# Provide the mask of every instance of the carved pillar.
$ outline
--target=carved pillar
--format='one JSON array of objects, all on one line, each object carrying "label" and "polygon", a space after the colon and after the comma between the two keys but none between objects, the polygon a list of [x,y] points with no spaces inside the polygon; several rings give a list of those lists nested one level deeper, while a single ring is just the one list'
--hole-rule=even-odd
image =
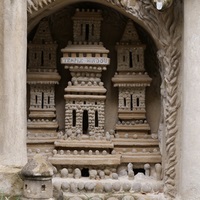
[{"label": "carved pillar", "polygon": [[26,55],[27,21],[26,1],[22,0],[15,1],[1,0],[0,3],[0,62],[0,114],[0,165],[9,166],[23,166],[26,162],[27,158],[26,151],[26,81]]},{"label": "carved pillar", "polygon": [[182,132],[181,136],[182,140],[182,148],[181,164],[182,168],[180,176],[180,187],[181,199],[200,199],[200,184],[199,180],[200,172],[200,160],[199,156],[200,152],[200,128],[199,124],[200,116],[200,107],[199,103],[200,95],[200,69],[199,65],[200,61],[199,53],[200,49],[199,45],[200,43],[200,39],[199,35],[200,31],[200,18],[199,14],[200,6],[198,0],[191,1],[187,0],[184,3],[184,29],[183,36],[184,34],[183,49],[183,75],[182,79],[183,87],[183,94],[182,101],[183,99],[182,116]]}]

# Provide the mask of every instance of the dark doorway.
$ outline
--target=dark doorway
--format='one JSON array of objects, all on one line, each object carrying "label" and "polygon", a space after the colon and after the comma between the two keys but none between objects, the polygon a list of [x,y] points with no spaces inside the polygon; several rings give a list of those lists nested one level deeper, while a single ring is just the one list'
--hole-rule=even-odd
[{"label": "dark doorway", "polygon": [[85,40],[88,41],[89,39],[89,33],[90,29],[89,28],[89,24],[86,24],[85,31]]},{"label": "dark doorway", "polygon": [[89,177],[89,169],[87,168],[83,168],[81,171],[82,178],[83,177]]},{"label": "dark doorway", "polygon": [[73,110],[72,114],[72,118],[73,122],[72,120],[72,126],[75,127],[76,125],[76,110]]},{"label": "dark doorway", "polygon": [[95,111],[95,127],[98,127],[98,111]]},{"label": "dark doorway", "polygon": [[145,174],[145,170],[141,168],[137,169],[133,169],[135,175],[139,173],[141,173]]},{"label": "dark doorway", "polygon": [[130,51],[129,54],[129,64],[130,68],[133,68],[133,64],[132,51]]},{"label": "dark doorway", "polygon": [[83,122],[82,126],[83,130],[83,134],[87,134],[88,132],[88,111],[86,110],[84,110],[83,115],[83,119],[82,124]]}]

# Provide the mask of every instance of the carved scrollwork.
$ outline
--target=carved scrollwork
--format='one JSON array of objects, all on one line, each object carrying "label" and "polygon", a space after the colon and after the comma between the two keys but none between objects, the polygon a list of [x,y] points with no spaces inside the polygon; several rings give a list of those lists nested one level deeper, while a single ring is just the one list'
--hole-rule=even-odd
[{"label": "carved scrollwork", "polygon": [[49,4],[55,1],[56,0],[27,0],[27,10],[30,14],[31,12],[32,14],[33,10],[38,11],[39,9],[44,7],[44,6]]}]

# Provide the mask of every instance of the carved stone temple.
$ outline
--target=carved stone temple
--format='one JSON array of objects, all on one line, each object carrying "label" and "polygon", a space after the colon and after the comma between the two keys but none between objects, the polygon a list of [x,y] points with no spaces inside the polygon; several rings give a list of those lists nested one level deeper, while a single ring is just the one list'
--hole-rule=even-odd
[{"label": "carved stone temple", "polygon": [[0,141],[0,199],[11,199],[100,200],[196,200],[200,199],[200,133],[200,108],[199,104],[200,94],[200,55],[200,35],[199,0],[61,0],[0,0]]},{"label": "carved stone temple", "polygon": [[[50,21],[46,18],[42,19],[36,28],[28,45],[28,69],[27,73],[28,93],[28,129],[27,140],[29,163],[38,154],[42,155],[53,164],[55,173],[53,183],[59,187],[64,196],[75,196],[76,192],[88,193],[91,197],[97,194],[104,198],[105,194],[112,192],[123,192],[128,193],[136,190],[140,193],[151,193],[155,187],[162,192],[162,162],[158,138],[158,134],[152,133],[146,115],[146,88],[151,85],[152,79],[145,70],[145,51],[146,45],[141,42],[133,21],[129,19],[125,22],[119,38],[113,45],[114,49],[110,51],[102,41],[106,37],[102,37],[105,13],[101,9],[95,8],[87,9],[75,7],[74,13],[71,17],[72,25],[72,40],[68,40],[67,44],[64,48],[60,48],[53,38],[57,34],[52,31]],[[32,187],[39,191],[43,182],[37,186],[33,180]],[[61,66],[57,59],[58,50],[62,53],[60,58]],[[114,107],[113,111],[109,112],[109,107]],[[29,196],[34,196],[32,189]],[[61,98],[61,87],[64,92]],[[59,100],[65,104],[58,104]],[[60,122],[64,121],[64,127]],[[138,185],[140,178],[142,182]]]}]

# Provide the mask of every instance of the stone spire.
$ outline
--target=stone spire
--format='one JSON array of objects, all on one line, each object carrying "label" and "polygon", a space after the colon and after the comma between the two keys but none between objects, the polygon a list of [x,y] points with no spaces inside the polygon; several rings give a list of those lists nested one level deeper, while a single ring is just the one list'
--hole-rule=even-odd
[{"label": "stone spire", "polygon": [[39,23],[36,34],[34,36],[32,43],[39,44],[50,44],[54,42],[52,38],[49,26],[49,23],[47,19],[45,18]]},{"label": "stone spire", "polygon": [[139,37],[137,32],[135,28],[135,26],[133,26],[133,22],[132,20],[128,20],[126,27],[120,42],[123,43],[130,43],[128,44],[135,43],[140,43]]}]

